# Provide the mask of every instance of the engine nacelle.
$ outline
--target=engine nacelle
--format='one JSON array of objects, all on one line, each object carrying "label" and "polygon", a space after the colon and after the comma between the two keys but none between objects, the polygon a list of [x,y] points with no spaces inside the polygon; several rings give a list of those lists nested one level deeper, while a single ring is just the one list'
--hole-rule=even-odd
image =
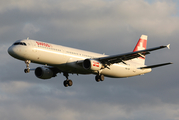
[{"label": "engine nacelle", "polygon": [[102,64],[98,61],[90,59],[85,59],[83,62],[83,67],[88,70],[97,71],[101,69],[102,68]]},{"label": "engine nacelle", "polygon": [[49,79],[53,77],[54,75],[53,71],[47,67],[38,67],[35,69],[35,73],[36,77],[40,78],[41,79]]}]

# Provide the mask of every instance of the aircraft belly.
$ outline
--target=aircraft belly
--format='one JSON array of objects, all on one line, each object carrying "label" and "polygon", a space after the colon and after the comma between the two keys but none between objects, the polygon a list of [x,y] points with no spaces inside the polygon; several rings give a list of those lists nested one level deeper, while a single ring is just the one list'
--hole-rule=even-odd
[{"label": "aircraft belly", "polygon": [[59,65],[56,67],[63,72],[71,73],[78,74],[91,74],[93,73],[89,71],[84,69],[85,68],[80,67],[82,68],[77,67],[77,68],[71,66]]},{"label": "aircraft belly", "polygon": [[66,57],[68,58],[65,64],[61,64],[57,67],[63,71],[70,73],[83,74],[89,74],[93,72],[90,71],[85,69],[81,66],[78,64],[77,65],[77,61],[82,60],[80,59],[79,59],[71,57]]}]

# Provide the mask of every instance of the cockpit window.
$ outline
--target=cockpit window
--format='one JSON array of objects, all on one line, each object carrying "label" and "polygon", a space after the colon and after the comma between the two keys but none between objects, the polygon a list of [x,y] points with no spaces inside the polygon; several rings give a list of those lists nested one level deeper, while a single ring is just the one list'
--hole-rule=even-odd
[{"label": "cockpit window", "polygon": [[17,42],[12,45],[22,45],[27,46],[26,43],[22,42]]}]

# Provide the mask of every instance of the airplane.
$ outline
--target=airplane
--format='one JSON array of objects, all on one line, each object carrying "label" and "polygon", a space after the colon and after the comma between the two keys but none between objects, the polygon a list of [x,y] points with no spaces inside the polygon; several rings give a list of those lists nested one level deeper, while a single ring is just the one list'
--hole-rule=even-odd
[{"label": "airplane", "polygon": [[[145,56],[151,53],[150,52],[164,48],[170,49],[170,44],[166,45],[167,46],[162,46],[146,49],[147,45],[147,41],[148,35],[141,35],[133,51],[131,52],[121,54],[111,55],[100,54],[73,48],[63,46],[44,42],[30,39],[29,38],[25,39],[19,40],[12,44],[8,49],[8,53],[13,57],[20,60],[24,61],[26,65],[26,69],[24,69],[24,73],[28,73],[32,70],[34,71],[36,77],[42,79],[49,79],[57,76],[57,73],[62,73],[67,78],[63,83],[64,87],[72,86],[73,84],[72,80],[69,79],[69,74],[92,74],[96,75],[95,78],[96,82],[104,81],[104,77],[119,78],[125,78],[140,75],[151,72],[153,67],[154,68],[162,66],[172,64],[171,62],[153,65],[149,66],[145,65]],[[43,66],[35,68],[37,69],[30,69],[29,65],[32,61],[32,63],[42,64]]]}]

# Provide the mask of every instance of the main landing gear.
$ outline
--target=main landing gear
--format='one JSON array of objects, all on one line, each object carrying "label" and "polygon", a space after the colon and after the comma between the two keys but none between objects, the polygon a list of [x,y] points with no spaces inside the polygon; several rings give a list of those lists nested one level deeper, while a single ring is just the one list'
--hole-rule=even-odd
[{"label": "main landing gear", "polygon": [[100,81],[104,81],[104,75],[100,74],[99,74],[95,76],[95,79],[98,83]]},{"label": "main landing gear", "polygon": [[[63,83],[63,85],[66,87],[74,85],[73,84],[72,80],[68,79],[69,74],[64,72],[63,74],[66,78],[66,79]],[[95,77],[95,79],[98,83],[100,81],[104,81],[104,75],[100,74],[97,74]]]},{"label": "main landing gear", "polygon": [[25,62],[26,66],[26,70],[25,68],[24,71],[25,73],[29,73],[30,71],[29,64],[32,62],[30,60],[26,60]]},{"label": "main landing gear", "polygon": [[63,83],[65,87],[72,86],[73,84],[72,80],[69,80],[68,78],[69,74],[67,73],[63,73],[63,74],[66,78],[66,79]]},{"label": "main landing gear", "polygon": [[[69,74],[64,72],[63,74],[66,78],[66,79],[63,83],[63,85],[66,87],[74,85],[73,84],[72,80],[68,79],[69,75]],[[95,77],[95,79],[97,82],[102,81],[104,81],[104,75],[100,74],[97,74]]]}]

